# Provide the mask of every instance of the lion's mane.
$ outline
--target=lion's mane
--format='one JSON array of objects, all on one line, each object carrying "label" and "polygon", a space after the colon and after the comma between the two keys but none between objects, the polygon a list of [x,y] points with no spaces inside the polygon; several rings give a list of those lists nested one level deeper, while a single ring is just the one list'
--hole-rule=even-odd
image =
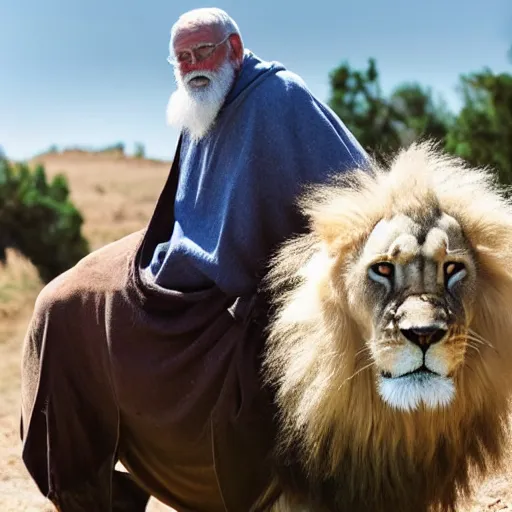
[{"label": "lion's mane", "polygon": [[[473,475],[484,475],[498,466],[505,453],[508,428],[512,332],[512,207],[490,170],[470,168],[462,161],[444,154],[428,141],[399,152],[386,170],[374,163],[370,172],[359,170],[341,175],[327,185],[312,188],[301,200],[302,211],[310,219],[310,231],[287,242],[275,257],[266,282],[277,307],[270,326],[264,367],[269,383],[275,387],[280,418],[278,457],[280,482],[285,493],[309,504],[312,510],[391,511],[455,510],[456,502],[470,493]],[[356,261],[368,235],[379,220],[400,213],[426,217],[442,210],[458,220],[473,252],[477,268],[476,307],[469,327],[490,342],[467,354],[463,366],[456,376],[457,395],[450,407],[431,410],[422,407],[412,412],[397,411],[386,405],[377,394],[366,351],[356,350],[362,335],[353,315],[352,288],[365,285],[350,281],[350,266]]]}]

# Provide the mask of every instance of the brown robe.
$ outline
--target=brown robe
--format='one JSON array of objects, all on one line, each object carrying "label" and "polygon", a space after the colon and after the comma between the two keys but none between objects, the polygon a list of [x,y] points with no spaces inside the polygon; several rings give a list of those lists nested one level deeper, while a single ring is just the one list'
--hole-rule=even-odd
[{"label": "brown robe", "polygon": [[[263,300],[260,308],[258,296],[229,298],[216,288],[189,293],[154,289],[141,279],[139,268],[146,265],[157,242],[169,239],[179,163],[176,159],[147,230],[135,233],[98,250],[46,286],[38,297],[24,345],[22,365],[22,418],[23,460],[36,483],[62,512],[144,511],[148,493],[180,511],[211,512],[248,512],[268,486],[272,472],[270,455],[274,437],[272,398],[260,383],[259,366],[267,309]],[[136,483],[113,469],[117,459],[125,465]]]}]

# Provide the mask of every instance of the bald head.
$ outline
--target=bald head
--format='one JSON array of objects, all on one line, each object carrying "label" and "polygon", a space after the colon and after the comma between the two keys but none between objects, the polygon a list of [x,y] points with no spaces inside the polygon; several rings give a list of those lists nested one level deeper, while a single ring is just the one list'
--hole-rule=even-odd
[{"label": "bald head", "polygon": [[172,28],[171,33],[171,46],[174,45],[175,37],[182,31],[190,32],[199,29],[207,27],[214,31],[224,38],[232,34],[236,34],[242,40],[239,28],[234,20],[223,10],[216,8],[202,8],[189,11],[181,15]]}]

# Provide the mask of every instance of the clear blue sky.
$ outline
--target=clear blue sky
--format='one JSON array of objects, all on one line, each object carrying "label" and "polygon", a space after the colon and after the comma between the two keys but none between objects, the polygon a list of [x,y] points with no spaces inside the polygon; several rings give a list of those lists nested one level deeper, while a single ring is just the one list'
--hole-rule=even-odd
[{"label": "clear blue sky", "polygon": [[166,61],[170,27],[181,13],[195,7],[216,6],[227,10],[239,24],[246,46],[263,58],[279,60],[303,77],[315,94],[325,101],[328,97],[328,72],[344,60],[355,66],[364,66],[369,56],[377,58],[384,90],[404,81],[418,81],[443,94],[451,106],[458,108],[457,95],[454,89],[459,74],[488,67],[495,71],[512,71],[505,54],[512,43],[512,0],[321,0],[307,1],[266,0],[250,1],[220,0],[214,3],[185,0],[0,0],[0,144],[11,158],[28,158],[52,145],[98,147],[121,141],[131,150],[136,141],[142,142],[150,156],[167,159],[172,158],[177,133],[165,125],[164,114],[168,96],[174,89],[172,70]]}]

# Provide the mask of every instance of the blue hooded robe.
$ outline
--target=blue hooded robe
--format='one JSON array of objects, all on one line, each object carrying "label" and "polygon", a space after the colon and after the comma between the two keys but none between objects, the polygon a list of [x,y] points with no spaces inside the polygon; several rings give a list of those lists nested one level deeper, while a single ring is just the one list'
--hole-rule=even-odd
[{"label": "blue hooded robe", "polygon": [[216,286],[228,295],[241,296],[253,293],[258,285],[262,269],[274,249],[285,239],[304,230],[304,222],[297,213],[296,200],[305,184],[326,182],[330,174],[367,165],[367,156],[353,136],[331,110],[312,95],[301,78],[276,62],[265,62],[246,49],[242,68],[213,126],[204,138],[196,143],[184,132],[181,146],[179,179],[174,208],[175,222],[171,238],[157,245],[149,269],[155,284],[168,289],[183,291],[195,291]]}]

